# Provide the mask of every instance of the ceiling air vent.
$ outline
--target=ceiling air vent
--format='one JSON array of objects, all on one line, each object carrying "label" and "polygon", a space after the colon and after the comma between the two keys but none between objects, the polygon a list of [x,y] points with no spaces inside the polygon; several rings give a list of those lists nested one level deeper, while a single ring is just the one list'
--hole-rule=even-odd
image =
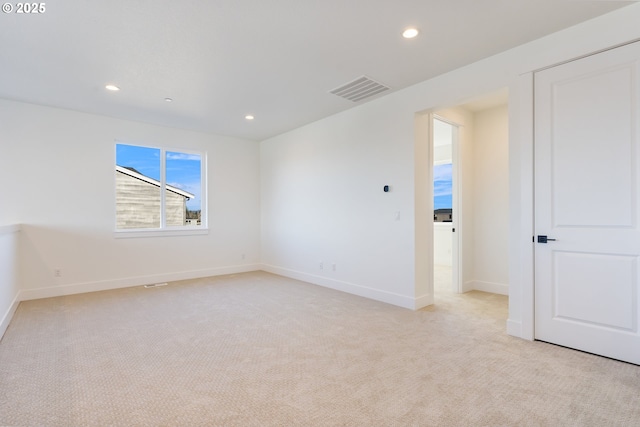
[{"label": "ceiling air vent", "polygon": [[390,88],[370,79],[365,76],[363,76],[353,81],[335,89],[330,91],[331,93],[351,101],[356,102],[384,91],[388,90]]}]

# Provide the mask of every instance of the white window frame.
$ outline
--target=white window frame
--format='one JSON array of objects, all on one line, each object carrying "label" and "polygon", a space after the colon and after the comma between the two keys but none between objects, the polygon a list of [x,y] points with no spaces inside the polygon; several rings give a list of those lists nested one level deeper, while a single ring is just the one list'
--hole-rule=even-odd
[{"label": "white window frame", "polygon": [[[160,228],[143,228],[117,229],[116,206],[116,183],[114,174],[113,202],[114,230],[114,237],[119,238],[158,237],[177,236],[204,235],[209,233],[208,225],[207,202],[208,198],[207,185],[207,152],[198,150],[179,148],[173,148],[164,146],[139,143],[135,143],[115,140],[113,153],[112,170],[115,168],[117,159],[116,157],[117,145],[127,145],[160,150],[160,193],[161,197],[160,212]],[[200,168],[201,190],[201,225],[169,226],[166,225],[166,156],[167,152],[172,152],[199,155],[201,159]]]}]

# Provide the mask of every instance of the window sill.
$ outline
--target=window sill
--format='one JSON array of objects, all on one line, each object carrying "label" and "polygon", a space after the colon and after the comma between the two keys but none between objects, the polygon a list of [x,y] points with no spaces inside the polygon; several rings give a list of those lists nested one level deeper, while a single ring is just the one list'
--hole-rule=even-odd
[{"label": "window sill", "polygon": [[207,235],[209,232],[208,228],[186,228],[184,229],[167,229],[159,230],[161,229],[145,230],[138,229],[124,230],[119,230],[114,232],[114,238],[135,238],[158,237],[188,236],[201,235]]}]

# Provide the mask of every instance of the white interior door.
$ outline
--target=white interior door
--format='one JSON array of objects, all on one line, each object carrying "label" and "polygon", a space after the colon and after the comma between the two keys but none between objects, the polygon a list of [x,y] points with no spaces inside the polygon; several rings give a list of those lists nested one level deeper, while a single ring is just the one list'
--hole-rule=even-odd
[{"label": "white interior door", "polygon": [[[640,224],[639,194],[640,188],[639,154],[640,100],[640,43],[634,43],[535,73],[535,338],[541,340],[625,361],[640,364],[639,286]],[[548,236],[548,243],[537,242],[540,236]]]}]

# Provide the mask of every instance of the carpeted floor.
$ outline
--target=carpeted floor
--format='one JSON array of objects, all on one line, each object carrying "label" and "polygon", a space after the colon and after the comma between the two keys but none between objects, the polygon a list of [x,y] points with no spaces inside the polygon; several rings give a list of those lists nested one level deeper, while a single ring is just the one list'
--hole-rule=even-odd
[{"label": "carpeted floor", "polygon": [[173,283],[168,286],[148,289],[141,287],[22,302],[0,345],[0,425],[23,426],[626,426],[640,425],[640,367],[539,342],[529,342],[506,335],[507,298],[475,291],[460,296],[438,288],[435,305],[416,312],[261,272],[256,272]]}]

